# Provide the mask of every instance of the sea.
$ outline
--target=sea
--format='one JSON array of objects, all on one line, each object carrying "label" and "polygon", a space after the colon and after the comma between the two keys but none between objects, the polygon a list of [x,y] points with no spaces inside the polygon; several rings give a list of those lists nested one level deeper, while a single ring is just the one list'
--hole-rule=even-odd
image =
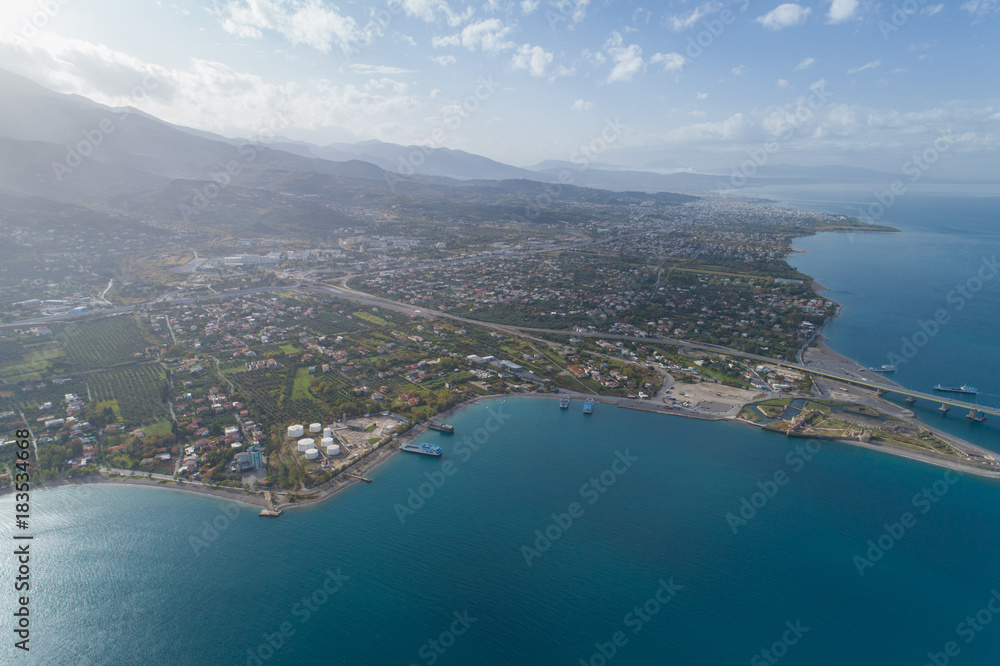
[{"label": "sea", "polygon": [[[552,399],[507,397],[471,405],[449,417],[456,434],[429,433],[425,439],[444,448],[441,459],[400,453],[369,473],[374,483],[354,485],[327,502],[263,519],[251,507],[165,488],[99,484],[38,490],[31,493],[30,526],[29,591],[15,592],[14,497],[0,496],[3,634],[0,664],[373,664],[426,665],[609,664],[994,665],[1000,654],[1000,482],[844,444],[794,441],[735,422],[707,422],[599,405],[585,416],[578,400],[562,411]],[[792,264],[815,278],[844,309],[825,332],[833,348],[865,365],[881,365],[920,330],[928,339],[898,367],[894,380],[925,392],[936,383],[977,385],[982,404],[999,404],[997,325],[1000,277],[985,279],[960,309],[948,297],[1000,249],[1000,199],[983,192],[912,191],[884,211],[884,222],[902,230],[897,234],[822,234],[797,240]],[[872,191],[786,189],[754,193],[796,207],[852,214],[852,207],[870,205]],[[972,423],[954,410],[944,416],[930,403],[914,406],[922,420],[1000,452],[996,422]],[[29,596],[30,651],[16,649],[17,596]],[[933,335],[925,330],[941,308],[949,317]]]}]

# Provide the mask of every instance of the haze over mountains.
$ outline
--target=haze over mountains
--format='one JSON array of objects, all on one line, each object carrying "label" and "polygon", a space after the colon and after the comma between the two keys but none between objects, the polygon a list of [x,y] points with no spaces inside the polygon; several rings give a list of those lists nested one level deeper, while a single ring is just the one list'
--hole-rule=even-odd
[{"label": "haze over mountains", "polygon": [[[647,199],[670,203],[689,199],[671,192],[702,195],[727,180],[727,176],[676,171],[681,166],[667,157],[651,164],[651,172],[589,160],[584,153],[570,161],[547,161],[525,169],[459,150],[400,145],[376,141],[320,146],[273,136],[229,138],[194,129],[175,126],[131,108],[112,109],[82,97],[57,93],[0,69],[0,93],[7,102],[0,106],[0,194],[35,197],[167,222],[188,221],[210,210],[214,220],[235,228],[271,231],[287,227],[307,234],[319,225],[347,223],[340,206],[395,205],[458,205],[455,216],[474,219],[516,215],[527,206],[554,199],[556,209],[560,203],[638,203]],[[889,182],[892,175],[846,167],[801,168],[763,165],[750,185],[781,182]],[[536,221],[555,221],[566,211],[542,210]]]}]

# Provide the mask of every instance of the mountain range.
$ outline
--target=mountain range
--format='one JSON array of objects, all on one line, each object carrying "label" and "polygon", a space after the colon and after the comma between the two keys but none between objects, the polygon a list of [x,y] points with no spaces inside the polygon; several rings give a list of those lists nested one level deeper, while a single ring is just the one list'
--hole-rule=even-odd
[{"label": "mountain range", "polygon": [[[456,219],[485,220],[521,215],[531,207],[533,222],[554,222],[580,213],[571,207],[576,203],[681,203],[716,189],[728,175],[694,173],[668,157],[644,164],[645,170],[622,165],[549,160],[524,169],[460,150],[369,141],[320,146],[282,137],[257,142],[174,125],[133,108],[111,108],[77,95],[62,94],[0,69],[0,195],[0,210],[10,211],[12,200],[56,202],[148,219],[163,224],[192,224],[195,218],[210,219],[230,230],[249,229],[309,234],[324,226],[348,224],[347,208],[406,206],[409,212],[426,209],[428,217],[448,212]],[[747,185],[798,182],[890,182],[892,175],[851,167],[792,167],[764,165]]]}]

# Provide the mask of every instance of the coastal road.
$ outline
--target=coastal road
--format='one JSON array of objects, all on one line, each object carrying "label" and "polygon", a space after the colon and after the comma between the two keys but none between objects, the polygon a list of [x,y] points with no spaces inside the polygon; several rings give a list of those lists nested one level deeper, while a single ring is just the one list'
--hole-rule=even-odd
[{"label": "coastal road", "polygon": [[647,344],[658,344],[723,354],[790,368],[813,375],[889,393],[895,393],[978,413],[1000,416],[1000,409],[956,400],[941,396],[914,391],[896,385],[869,380],[842,367],[840,372],[819,369],[808,365],[746,352],[718,345],[676,339],[647,336],[633,336],[592,331],[575,331],[496,324],[459,316],[431,309],[422,308],[372,295],[347,287],[345,278],[340,284],[304,283],[303,288],[320,290],[357,303],[385,308],[417,316],[447,319],[465,324],[488,328],[513,335],[529,333],[561,335],[636,342]]}]

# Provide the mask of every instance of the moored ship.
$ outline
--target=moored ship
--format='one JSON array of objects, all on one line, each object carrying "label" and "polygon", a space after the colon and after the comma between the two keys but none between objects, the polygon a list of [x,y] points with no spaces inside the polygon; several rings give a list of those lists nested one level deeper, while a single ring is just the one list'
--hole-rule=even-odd
[{"label": "moored ship", "polygon": [[877,367],[872,367],[868,368],[871,372],[887,373],[891,373],[896,371],[896,366],[889,364],[884,364]]},{"label": "moored ship", "polygon": [[567,396],[563,396],[560,400],[560,408],[565,409],[569,408],[570,402],[570,398]]},{"label": "moored ship", "polygon": [[585,402],[583,408],[583,412],[586,414],[592,414],[594,407],[594,401],[592,398],[588,398]]},{"label": "moored ship", "polygon": [[968,394],[977,394],[979,389],[965,384],[959,387],[950,387],[939,384],[934,386],[934,390],[938,391]]},{"label": "moored ship", "polygon": [[423,443],[418,445],[410,443],[401,446],[400,449],[406,451],[425,455],[436,456],[441,456],[442,450],[440,446]]},{"label": "moored ship", "polygon": [[449,434],[453,434],[455,431],[454,425],[432,423],[427,426],[429,429]]}]

